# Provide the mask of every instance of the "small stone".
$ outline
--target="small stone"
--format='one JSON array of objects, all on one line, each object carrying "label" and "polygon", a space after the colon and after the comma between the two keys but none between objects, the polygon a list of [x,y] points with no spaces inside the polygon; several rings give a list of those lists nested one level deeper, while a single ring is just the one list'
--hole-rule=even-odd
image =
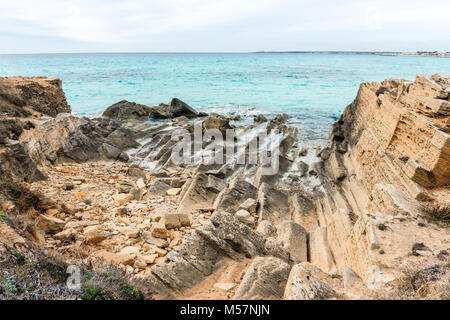
[{"label": "small stone", "polygon": [[221,290],[228,291],[234,288],[236,285],[232,283],[216,283],[215,285],[214,283],[214,288]]},{"label": "small stone", "polygon": [[143,179],[141,178],[139,178],[136,183],[136,186],[141,189],[143,189],[147,186],[146,185]]},{"label": "small stone", "polygon": [[122,216],[128,215],[128,210],[127,208],[122,206],[123,207],[119,207],[117,210],[117,214],[119,215],[123,215]]},{"label": "small stone", "polygon": [[122,227],[117,230],[122,234],[130,238],[135,238],[139,237],[140,232],[139,229],[132,227]]},{"label": "small stone", "polygon": [[82,178],[84,177],[74,176],[76,177],[72,177],[72,180],[75,182],[80,183],[78,184],[86,183],[86,179]]},{"label": "small stone", "polygon": [[254,122],[257,123],[261,123],[266,122],[268,121],[266,117],[264,115],[260,114],[256,115],[254,117]]},{"label": "small stone", "polygon": [[134,268],[139,269],[145,269],[147,265],[148,264],[144,261],[140,259],[137,259],[134,264]]},{"label": "small stone", "polygon": [[77,192],[73,194],[76,199],[80,201],[85,200],[83,199],[87,199],[87,195],[85,193],[81,192]]},{"label": "small stone", "polygon": [[154,237],[149,231],[143,231],[141,234],[141,236],[147,243],[156,247],[163,248],[167,248],[169,245],[168,241],[166,239],[162,239]]},{"label": "small stone", "polygon": [[257,231],[263,235],[267,238],[276,236],[277,235],[277,231],[275,227],[271,222],[267,220],[263,220],[258,224]]},{"label": "small stone", "polygon": [[83,234],[86,236],[90,233],[95,232],[99,232],[104,227],[101,225],[96,225],[92,226],[88,226],[83,230]]},{"label": "small stone", "polygon": [[70,191],[74,189],[74,184],[64,184],[62,188],[64,189],[62,190],[69,191]]},{"label": "small stone", "polygon": [[169,196],[176,196],[180,194],[181,190],[181,188],[172,188],[168,190],[167,190],[166,194]]},{"label": "small stone", "polygon": [[155,248],[156,253],[159,257],[163,257],[167,255],[167,251],[163,249],[159,248]]},{"label": "small stone", "polygon": [[134,199],[134,196],[131,194],[118,194],[113,196],[114,201],[118,204],[121,205],[125,203]]},{"label": "small stone", "polygon": [[132,167],[128,169],[127,174],[128,176],[138,178],[142,178],[144,179],[146,177],[145,172],[143,169],[134,167]]},{"label": "small stone", "polygon": [[255,199],[249,198],[239,206],[239,210],[245,210],[249,212],[251,214],[256,214],[256,211],[258,203]]},{"label": "small stone", "polygon": [[307,156],[308,152],[308,148],[307,147],[303,147],[300,151],[299,153],[299,157],[303,157]]},{"label": "small stone", "polygon": [[158,257],[158,254],[150,254],[148,255],[143,255],[140,257],[145,263],[151,265],[149,264],[153,264]]},{"label": "small stone", "polygon": [[297,168],[300,173],[300,177],[305,177],[307,175],[309,168],[308,164],[306,162],[302,161],[301,161],[297,164]]},{"label": "small stone", "polygon": [[140,250],[140,247],[138,246],[128,246],[121,249],[120,254],[138,254]]},{"label": "small stone", "polygon": [[59,214],[59,210],[57,209],[48,209],[47,211],[46,209],[46,214],[50,216],[55,216]]},{"label": "small stone", "polygon": [[134,187],[132,182],[128,180],[120,180],[117,188],[120,194],[121,193],[129,193],[133,187]]},{"label": "small stone", "polygon": [[91,220],[85,220],[81,221],[72,221],[68,222],[65,226],[65,229],[73,228],[77,230],[89,226],[98,225],[99,223],[99,222],[95,220],[89,221]]},{"label": "small stone", "polygon": [[62,231],[64,229],[65,223],[63,220],[54,217],[46,216],[43,215],[38,218],[38,226],[46,233],[58,233]]},{"label": "small stone", "polygon": [[55,237],[55,238],[60,240],[64,239],[68,239],[76,236],[78,233],[74,228],[70,228],[56,234]]},{"label": "small stone", "polygon": [[133,195],[134,199],[140,201],[142,200],[143,193],[141,189],[139,188],[132,188],[129,193]]},{"label": "small stone", "polygon": [[166,228],[162,223],[156,222],[158,223],[154,223],[152,229],[152,236],[153,236],[157,238],[165,239],[168,237],[168,233]]},{"label": "small stone", "polygon": [[107,239],[107,234],[104,232],[89,232],[86,236],[86,243],[91,244],[96,244],[101,242]]},{"label": "small stone", "polygon": [[244,210],[240,210],[235,213],[235,217],[237,220],[250,227],[254,227],[255,223],[255,219],[248,211]]},{"label": "small stone", "polygon": [[162,218],[162,221],[167,229],[172,229],[179,228],[183,226],[190,226],[191,224],[188,214],[172,213],[165,213]]}]

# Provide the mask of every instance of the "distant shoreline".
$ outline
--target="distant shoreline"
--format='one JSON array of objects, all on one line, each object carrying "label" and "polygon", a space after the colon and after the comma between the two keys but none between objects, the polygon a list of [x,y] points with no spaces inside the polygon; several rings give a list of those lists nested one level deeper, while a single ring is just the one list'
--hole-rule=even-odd
[{"label": "distant shoreline", "polygon": [[353,51],[258,51],[253,53],[269,53],[292,54],[333,54],[366,55],[392,56],[403,56],[426,57],[441,57],[450,58],[450,52],[421,52],[423,51],[415,52],[387,52]]},{"label": "distant shoreline", "polygon": [[382,51],[378,52],[368,51],[256,51],[252,52],[64,52],[56,53],[58,52],[42,53],[0,53],[0,56],[30,55],[66,55],[89,54],[131,54],[182,54],[323,54],[358,55],[367,55],[390,56],[402,56],[425,57],[439,57],[450,58],[450,52],[436,52],[438,51],[430,52],[426,51],[410,52],[398,52]]}]

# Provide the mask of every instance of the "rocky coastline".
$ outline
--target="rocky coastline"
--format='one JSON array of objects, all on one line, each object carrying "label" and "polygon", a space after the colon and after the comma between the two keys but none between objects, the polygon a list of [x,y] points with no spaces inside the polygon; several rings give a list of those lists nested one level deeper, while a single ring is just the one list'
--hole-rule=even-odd
[{"label": "rocky coastline", "polygon": [[[0,80],[0,298],[23,299],[275,299],[298,300],[333,299],[448,299],[450,295],[450,75],[435,74],[431,76],[418,75],[415,80],[388,79],[380,83],[362,83],[357,96],[330,130],[328,147],[304,147],[297,137],[297,130],[283,113],[270,120],[262,115],[255,116],[251,125],[234,125],[232,116],[200,113],[179,99],[151,107],[123,100],[109,107],[98,118],[76,117],[72,115],[59,79],[11,77]],[[273,175],[263,175],[264,164],[240,164],[227,157],[223,164],[175,164],[172,151],[179,143],[171,138],[175,130],[183,129],[193,136],[196,123],[200,123],[202,132],[213,129],[223,133],[230,129],[237,131],[237,144],[260,132],[279,134],[279,170]],[[79,266],[85,276],[81,290],[70,291],[65,287],[68,265]],[[108,292],[108,283],[103,275],[114,267],[114,277],[124,280],[117,292]],[[51,275],[44,291],[29,281],[43,270]],[[15,270],[24,266],[32,270],[28,279],[21,279]],[[204,142],[204,149],[213,142]]]}]

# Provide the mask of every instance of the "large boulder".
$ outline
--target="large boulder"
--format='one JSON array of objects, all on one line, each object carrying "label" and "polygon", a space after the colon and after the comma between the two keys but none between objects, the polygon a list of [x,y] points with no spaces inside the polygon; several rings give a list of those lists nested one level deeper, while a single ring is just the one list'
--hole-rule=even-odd
[{"label": "large boulder", "polygon": [[326,281],[331,278],[318,268],[307,262],[303,262],[292,267],[287,283],[284,294],[284,300],[314,300],[335,299],[339,297],[337,293],[333,290]]},{"label": "large boulder", "polygon": [[290,253],[290,257],[292,261],[298,262],[302,262],[307,261],[307,241],[308,233],[303,227],[296,223],[289,221],[285,221],[276,225],[278,237],[277,239],[286,250]]},{"label": "large boulder", "polygon": [[153,118],[175,118],[183,116],[188,118],[191,117],[195,117],[199,116],[198,112],[184,102],[174,97],[170,103],[171,104],[166,104],[162,103],[159,105],[151,108],[151,114]]},{"label": "large boulder", "polygon": [[223,210],[231,213],[235,213],[243,202],[250,198],[255,199],[257,195],[258,189],[251,184],[244,180],[239,179],[235,178],[230,183],[228,188],[223,189],[216,199],[214,203],[214,208],[218,210]]},{"label": "large boulder", "polygon": [[[178,209],[178,213],[191,213],[192,210],[203,209],[208,209],[213,208],[214,201],[219,194],[217,188],[210,187],[213,180],[206,175],[202,173],[197,173],[193,178],[186,190],[182,194],[179,205]],[[215,180],[221,180],[216,178]]]},{"label": "large boulder", "polygon": [[198,116],[198,112],[196,111],[187,104],[184,102],[176,98],[175,98],[170,102],[169,109],[172,115],[173,118],[182,116],[189,117],[194,117]]},{"label": "large boulder", "polygon": [[280,259],[273,257],[257,257],[247,271],[234,297],[235,300],[271,300],[282,299],[291,268],[289,264]]},{"label": "large boulder", "polygon": [[232,129],[232,128],[229,123],[230,122],[229,118],[228,118],[224,116],[213,114],[211,114],[204,120],[202,124],[202,128],[203,132],[204,132],[210,129],[215,129],[220,131],[225,134],[227,129]]},{"label": "large boulder", "polygon": [[104,112],[102,116],[108,118],[120,120],[137,119],[147,119],[151,112],[151,108],[147,106],[133,102],[130,102],[126,100],[123,100],[107,108]]},{"label": "large boulder", "polygon": [[125,129],[121,129],[115,121],[105,118],[96,119],[82,118],[77,118],[67,114],[62,114],[53,119],[49,120],[39,125],[27,139],[27,150],[31,158],[38,163],[49,161],[52,163],[59,159],[68,159],[78,162],[84,162],[89,160],[110,159],[119,160],[126,159],[124,149],[135,147],[139,145],[134,139],[133,133]]},{"label": "large boulder", "polygon": [[6,77],[0,79],[0,112],[8,114],[10,116],[29,116],[33,114],[40,115],[45,115],[53,117],[61,113],[70,113],[71,111],[62,88],[62,81],[59,79],[52,79],[44,77]]}]

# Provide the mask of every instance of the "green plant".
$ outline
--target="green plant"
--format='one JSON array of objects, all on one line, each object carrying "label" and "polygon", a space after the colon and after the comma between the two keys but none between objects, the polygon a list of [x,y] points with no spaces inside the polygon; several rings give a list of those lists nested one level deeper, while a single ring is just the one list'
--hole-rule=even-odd
[{"label": "green plant", "polygon": [[384,254],[386,252],[384,250],[380,250],[379,253],[380,254]]},{"label": "green plant", "polygon": [[137,288],[133,287],[126,287],[124,290],[124,296],[128,298],[128,300],[142,300],[144,299],[143,295]]},{"label": "green plant", "polygon": [[16,259],[16,264],[20,266],[24,265],[25,263],[25,256],[23,254],[16,252],[14,252],[13,255]]},{"label": "green plant", "polygon": [[98,298],[102,298],[102,294],[101,289],[91,286],[86,286],[84,287],[83,288],[84,293],[81,297],[82,300],[97,300]]},{"label": "green plant", "polygon": [[6,218],[6,214],[2,211],[0,211],[0,220],[5,220]]},{"label": "green plant", "polygon": [[68,277],[67,271],[66,273],[67,268],[67,264],[62,260],[58,257],[41,253],[38,258],[38,264],[39,268],[43,273],[47,274],[54,280],[59,283],[65,282]]},{"label": "green plant", "polygon": [[430,220],[448,227],[450,227],[450,205],[431,205],[433,206],[428,206],[425,211],[426,216],[430,219]]},{"label": "green plant", "polygon": [[[85,287],[88,288],[85,292],[86,298],[95,298],[93,293],[95,293],[98,299],[125,300],[143,300],[144,296],[141,289],[145,287],[145,284],[136,281],[128,274],[123,270],[113,265],[104,265],[98,269],[90,271],[90,279],[85,282]],[[87,274],[85,270],[83,274]]]},{"label": "green plant", "polygon": [[386,225],[382,224],[378,224],[378,229],[382,231],[385,231],[387,229]]},{"label": "green plant", "polygon": [[17,288],[15,279],[11,277],[12,278],[3,277],[1,282],[0,283],[0,292],[3,292],[8,298],[12,298],[13,297],[19,293],[19,289]]},{"label": "green plant", "polygon": [[334,274],[332,274],[331,277],[333,279],[338,279],[342,277],[342,276],[336,273]]},{"label": "green plant", "polygon": [[92,278],[92,276],[90,272],[86,271],[84,271],[83,276],[84,280],[87,281],[91,280]]}]

